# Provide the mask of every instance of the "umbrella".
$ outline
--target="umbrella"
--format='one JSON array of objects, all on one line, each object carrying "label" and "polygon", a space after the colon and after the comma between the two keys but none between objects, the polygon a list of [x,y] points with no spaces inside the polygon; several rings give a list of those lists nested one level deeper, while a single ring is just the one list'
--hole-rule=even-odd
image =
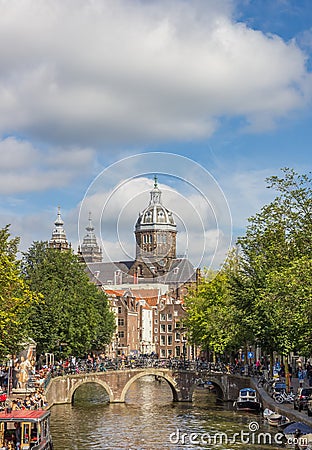
[{"label": "umbrella", "polygon": [[292,423],[283,429],[284,434],[293,434],[298,430],[303,434],[307,434],[312,433],[312,428],[304,423],[302,422],[296,422]]}]

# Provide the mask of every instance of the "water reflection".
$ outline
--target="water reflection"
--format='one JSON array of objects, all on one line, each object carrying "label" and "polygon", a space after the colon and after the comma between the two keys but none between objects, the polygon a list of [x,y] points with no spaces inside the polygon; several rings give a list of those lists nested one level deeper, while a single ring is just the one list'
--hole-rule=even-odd
[{"label": "water reflection", "polygon": [[[127,395],[125,404],[108,404],[108,395],[100,385],[88,384],[82,386],[75,392],[74,405],[59,405],[52,408],[51,427],[55,450],[62,450],[106,449],[115,450],[157,450],[161,449],[176,450],[184,450],[210,448],[252,450],[268,449],[275,450],[281,447],[274,445],[263,445],[248,443],[243,444],[239,438],[233,443],[233,435],[242,431],[251,434],[248,427],[251,422],[261,423],[260,417],[236,412],[230,406],[216,403],[216,396],[207,389],[195,391],[193,403],[172,403],[172,392],[166,381],[160,383],[152,377],[144,377],[134,383],[130,388]],[[225,438],[220,442],[212,442],[205,444],[199,439],[203,436],[207,436],[225,432],[231,442],[226,443]],[[193,439],[194,444],[190,438],[193,432],[199,436]],[[262,431],[277,431],[266,428],[261,424]],[[182,433],[186,435],[183,442],[181,438]]]}]

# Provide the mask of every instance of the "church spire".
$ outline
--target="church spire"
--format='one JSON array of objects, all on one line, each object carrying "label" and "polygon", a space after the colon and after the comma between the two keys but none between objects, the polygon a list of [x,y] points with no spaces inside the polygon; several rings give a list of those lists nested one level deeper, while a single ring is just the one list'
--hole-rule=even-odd
[{"label": "church spire", "polygon": [[102,248],[98,245],[96,237],[94,233],[94,227],[92,221],[92,216],[90,211],[89,213],[88,221],[88,225],[86,228],[87,233],[83,239],[83,243],[78,248],[78,252],[81,260],[87,263],[92,262],[102,262]]},{"label": "church spire", "polygon": [[50,241],[49,242],[49,246],[50,248],[54,248],[62,251],[63,250],[67,250],[71,247],[67,240],[66,233],[63,226],[64,224],[63,220],[62,220],[60,211],[60,207],[59,205],[58,210],[57,217],[54,223],[55,227],[52,232],[52,236]]},{"label": "church spire", "polygon": [[93,235],[94,228],[92,223],[92,219],[91,215],[92,216],[91,212],[89,212],[89,219],[88,217],[89,224],[86,228],[86,231],[91,234],[92,233]]}]

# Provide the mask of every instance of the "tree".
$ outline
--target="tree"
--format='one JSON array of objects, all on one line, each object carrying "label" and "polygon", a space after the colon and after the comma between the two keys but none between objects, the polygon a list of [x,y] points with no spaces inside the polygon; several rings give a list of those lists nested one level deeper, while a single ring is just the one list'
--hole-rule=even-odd
[{"label": "tree", "polygon": [[10,239],[9,224],[6,227],[0,230],[0,352],[1,358],[9,354],[11,355],[18,352],[19,348],[29,337],[27,334],[29,317],[29,307],[40,303],[40,295],[35,295],[29,288],[21,276],[20,267],[20,263],[17,259],[17,254],[19,241],[18,237]]},{"label": "tree", "polygon": [[225,269],[218,272],[207,272],[205,277],[201,281],[196,290],[189,296],[186,299],[187,316],[185,324],[189,332],[190,341],[216,354],[230,353],[236,347],[239,328],[235,321],[235,313],[229,290],[228,277]]},{"label": "tree", "polygon": [[[310,283],[306,283],[307,289],[301,289],[299,294],[296,284],[299,281],[296,270],[301,267],[303,275],[309,266],[308,262],[311,258],[312,240],[312,188],[310,175],[299,175],[293,169],[282,169],[284,176],[280,177],[274,176],[267,179],[268,187],[276,189],[278,194],[270,204],[263,207],[260,212],[250,219],[245,236],[238,239],[241,257],[240,272],[241,279],[245,280],[244,284],[238,288],[234,286],[233,295],[238,299],[243,296],[249,297],[249,302],[254,312],[252,326],[255,339],[261,344],[262,348],[272,354],[274,350],[286,354],[290,349],[295,347],[299,350],[303,349],[299,331],[302,323],[307,329],[312,326],[306,323],[307,315],[306,309],[299,306],[308,304],[311,309],[311,294]],[[296,309],[295,322],[293,313]]]},{"label": "tree", "polygon": [[312,260],[304,255],[303,257],[295,259],[286,267],[279,270],[272,271],[267,278],[267,283],[259,300],[267,317],[275,328],[277,340],[275,349],[286,355],[291,351],[299,350],[303,354],[309,356],[312,351]]},{"label": "tree", "polygon": [[[187,300],[188,312],[188,323],[193,341],[215,350],[223,350],[236,343],[247,350],[247,345],[257,344],[271,356],[271,368],[274,350],[286,356],[290,350],[296,350],[306,354],[311,353],[312,323],[312,203],[312,180],[310,175],[299,175],[293,169],[282,169],[283,177],[273,176],[267,179],[268,187],[277,190],[277,196],[272,202],[264,206],[259,213],[249,219],[245,235],[239,238],[237,251],[231,251],[223,268],[211,278],[204,281],[196,292]],[[224,323],[229,330],[227,336],[224,332]]]},{"label": "tree", "polygon": [[110,342],[115,326],[114,316],[109,307],[106,295],[90,282],[83,266],[71,251],[60,252],[59,250],[50,249],[45,242],[35,242],[24,256],[23,263],[23,270],[25,278],[34,291],[42,294],[44,298],[44,304],[34,305],[31,311],[31,326],[29,331],[35,341],[39,352],[51,352],[65,356],[73,354],[78,356],[97,349],[103,350],[104,346]]}]

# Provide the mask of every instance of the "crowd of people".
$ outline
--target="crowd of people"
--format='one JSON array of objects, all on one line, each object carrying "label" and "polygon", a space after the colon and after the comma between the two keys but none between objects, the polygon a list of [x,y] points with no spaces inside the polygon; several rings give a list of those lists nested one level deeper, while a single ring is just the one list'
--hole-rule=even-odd
[{"label": "crowd of people", "polygon": [[43,390],[44,389],[40,388],[35,391],[25,395],[16,397],[10,399],[6,402],[8,409],[9,407],[12,411],[17,410],[28,410],[41,409],[47,406],[47,401]]}]

